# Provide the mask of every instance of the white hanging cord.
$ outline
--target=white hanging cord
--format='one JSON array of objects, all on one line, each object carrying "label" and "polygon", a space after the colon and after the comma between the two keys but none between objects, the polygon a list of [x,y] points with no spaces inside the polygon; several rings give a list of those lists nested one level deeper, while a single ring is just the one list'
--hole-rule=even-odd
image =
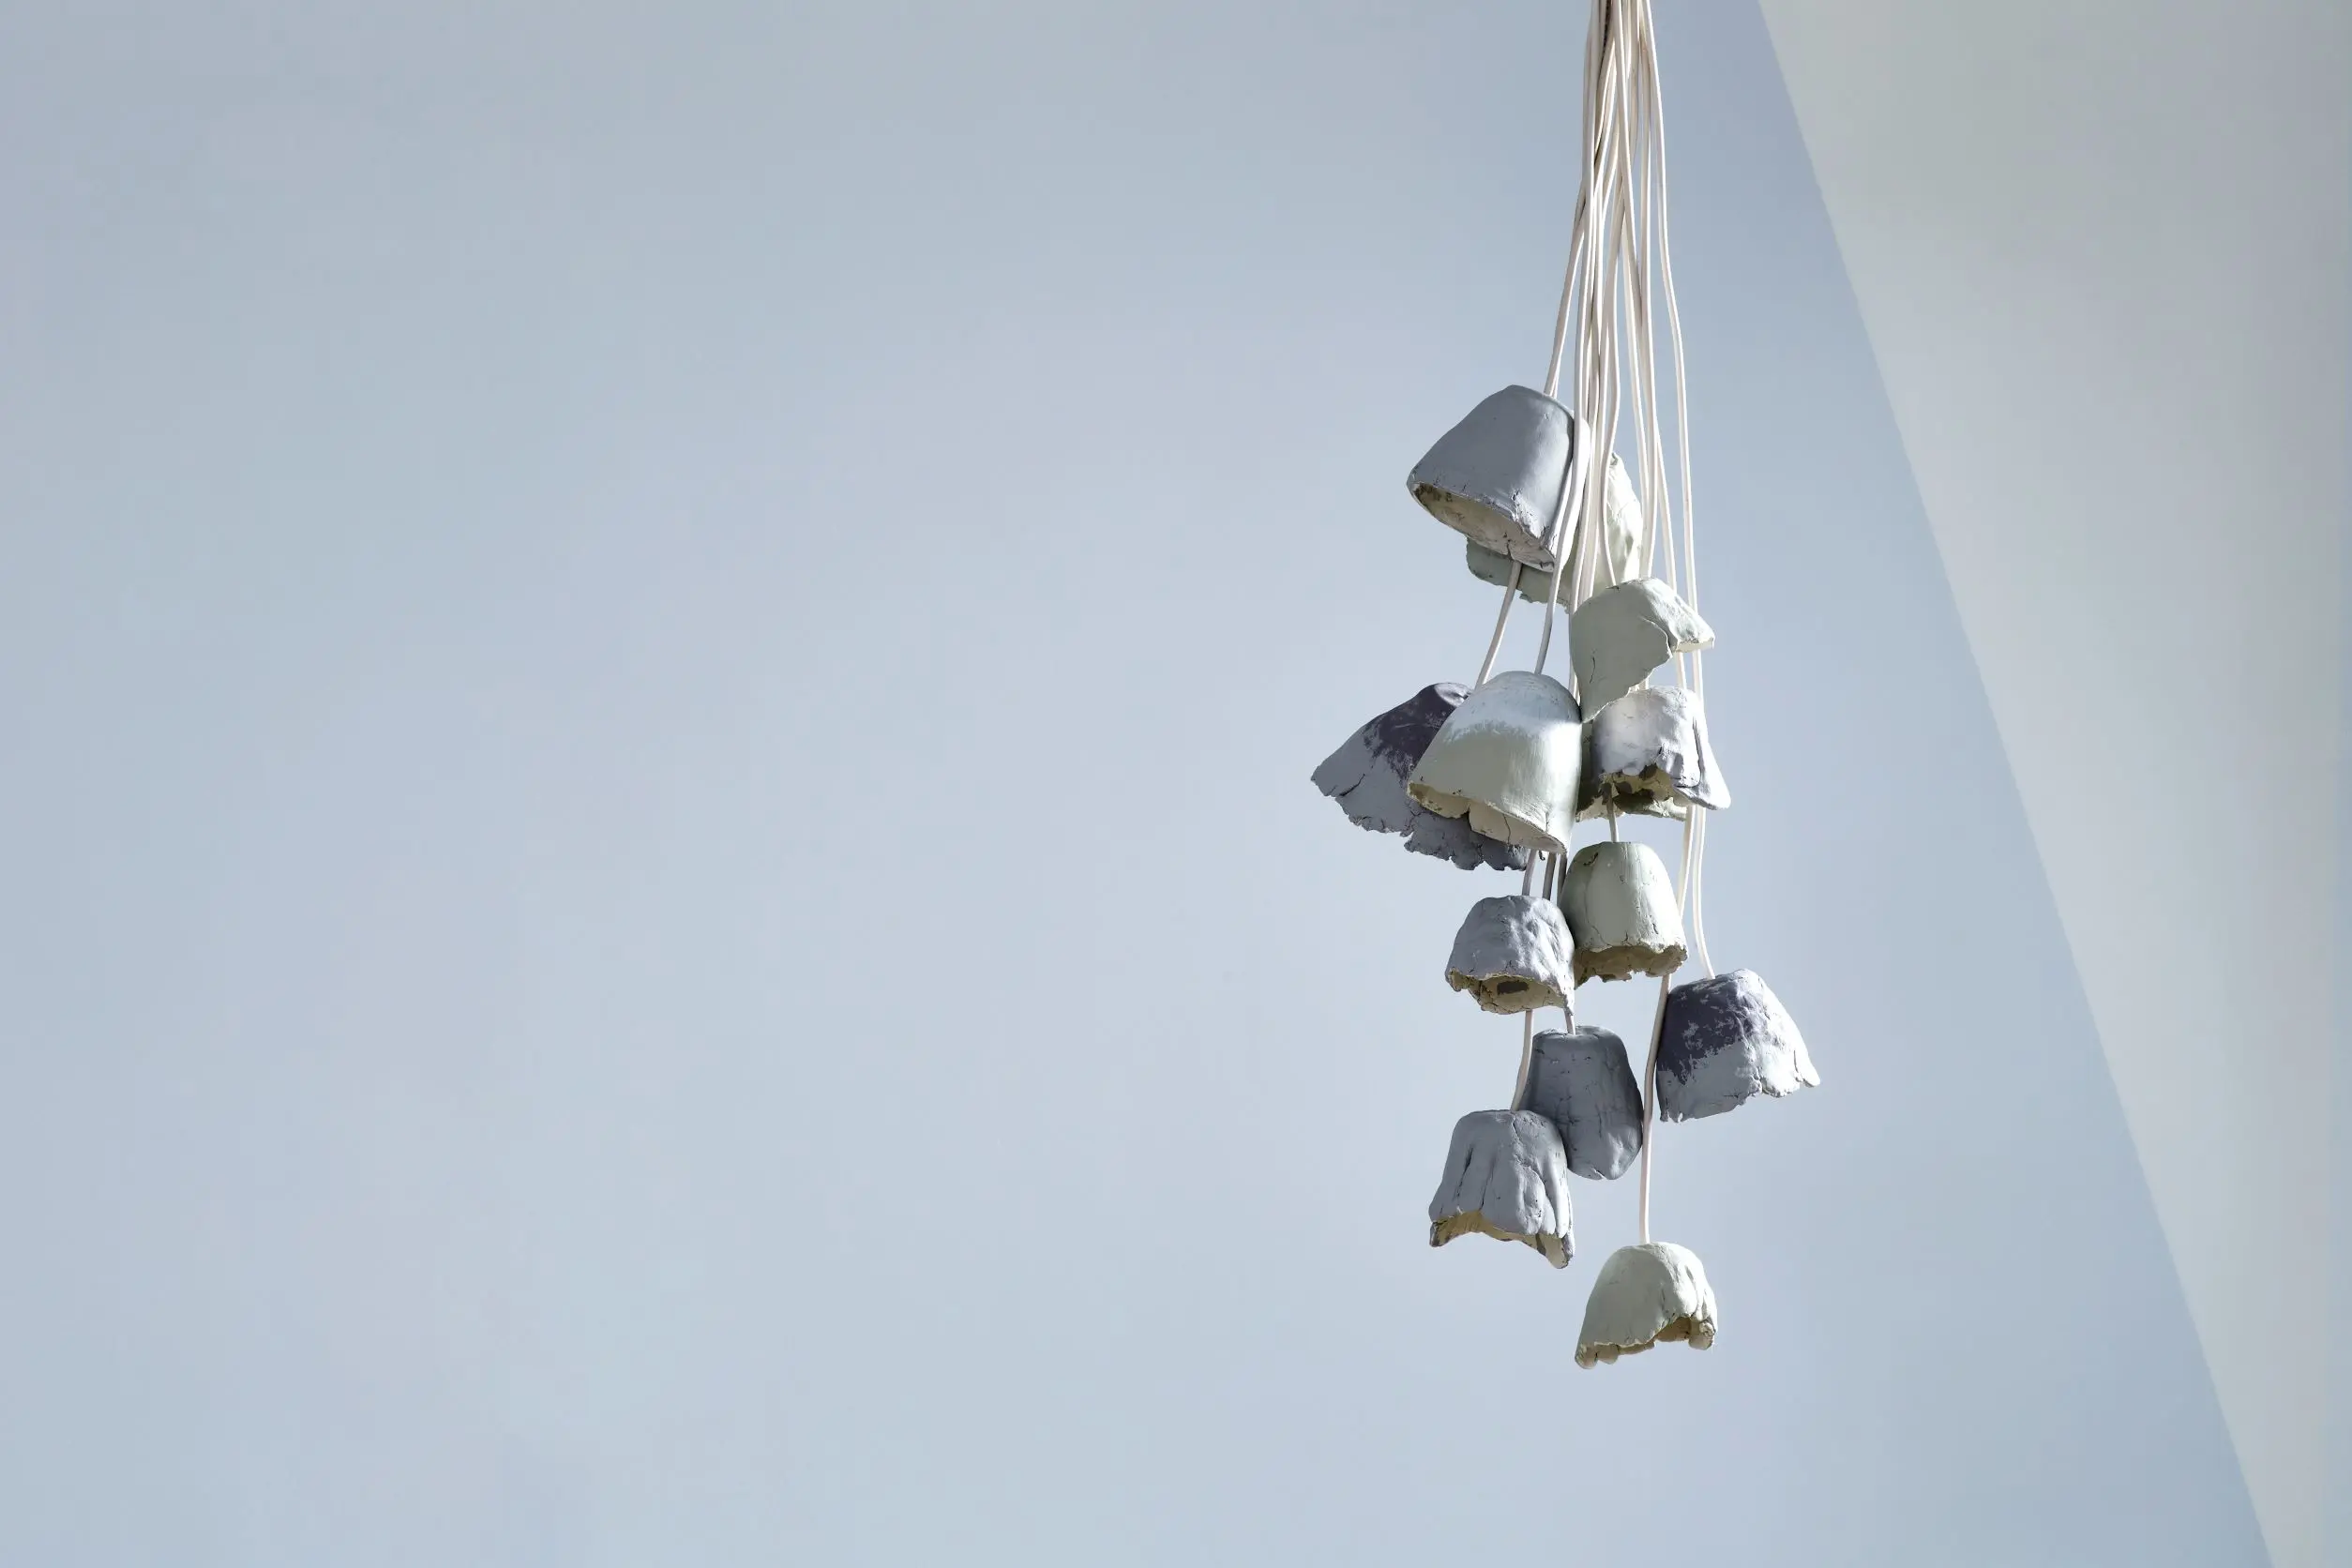
[{"label": "white hanging cord", "polygon": [[[1658,293],[1664,304],[1674,395],[1673,427],[1680,492],[1670,496],[1662,482],[1657,495],[1644,497],[1653,518],[1669,530],[1679,512],[1681,550],[1681,577],[1674,586],[1695,611],[1700,607],[1693,514],[1688,404],[1683,345],[1671,263],[1670,207],[1662,88],[1652,32],[1645,26],[1640,68],[1645,122],[1642,138],[1654,174],[1654,212]],[[1691,656],[1693,688],[1700,687],[1699,657]],[[1648,0],[1636,0],[1647,21]]]},{"label": "white hanging cord", "polygon": [[[1589,29],[1583,113],[1584,145],[1591,152],[1581,161],[1578,196],[1572,225],[1571,255],[1565,274],[1545,386],[1545,396],[1557,398],[1576,300],[1591,294],[1589,272],[1595,250],[1592,235],[1593,196],[1606,184],[1606,150],[1616,142],[1611,130],[1613,100],[1607,94],[1603,72],[1610,22],[1599,14]],[[1593,462],[1593,427],[1571,410],[1572,455],[1548,538],[1555,564],[1545,602],[1545,618],[1534,669],[1540,673],[1546,665],[1563,579],[1577,581],[1578,550],[1599,526],[1600,510],[1592,505],[1592,475],[1606,476],[1606,465]],[[1572,585],[1570,608],[1580,602]]]},{"label": "white hanging cord", "polygon": [[1531,1069],[1534,1033],[1533,1030],[1534,1011],[1530,1009],[1521,1015],[1523,1021],[1522,1053],[1510,1108],[1515,1112],[1524,1108]]},{"label": "white hanging cord", "polygon": [[1641,125],[1636,136],[1643,155],[1636,196],[1636,359],[1642,390],[1640,442],[1641,493],[1646,500],[1645,569],[1650,569],[1663,538],[1671,582],[1673,499],[1666,481],[1657,380],[1657,361],[1652,304],[1656,289],[1651,265],[1658,256],[1661,204],[1657,104],[1654,90],[1654,37],[1646,26],[1639,40],[1641,49],[1633,68],[1637,80],[1636,113]]},{"label": "white hanging cord", "polygon": [[1699,807],[1692,807],[1685,829],[1696,842],[1688,854],[1689,909],[1688,919],[1695,952],[1704,974],[1711,980],[1716,973],[1707,948],[1703,917],[1703,862],[1708,823]]},{"label": "white hanging cord", "polygon": [[1572,221],[1570,260],[1564,275],[1553,344],[1544,386],[1545,396],[1557,399],[1577,279],[1581,268],[1587,224],[1589,191],[1580,188]]},{"label": "white hanging cord", "polygon": [[[1558,908],[1565,892],[1565,875],[1569,857],[1564,852],[1553,856],[1546,897]],[[1562,1030],[1572,1032],[1576,1029],[1574,1006],[1574,986],[1561,995]]]},{"label": "white hanging cord", "polygon": [[1514,603],[1517,594],[1522,565],[1515,560],[1509,580],[1504,586],[1501,603],[1490,641],[1472,685],[1472,689],[1485,685],[1491,675],[1500,649]]},{"label": "white hanging cord", "polygon": [[1570,520],[1572,501],[1581,490],[1589,459],[1589,445],[1572,423],[1572,457],[1568,473],[1564,475],[1552,526],[1546,536],[1554,557],[1534,670],[1542,673],[1547,661],[1559,603],[1560,580],[1568,571],[1571,530],[1582,532],[1581,520],[1572,526]]},{"label": "white hanging cord", "polygon": [[[1670,973],[1661,979],[1642,1081],[1642,1138],[1640,1150],[1639,1222],[1641,1242],[1648,1244],[1651,1239],[1651,1196],[1655,1118],[1657,1063],[1668,995],[1673,982]],[[1687,922],[1696,912],[1684,901],[1694,889],[1694,870],[1703,828],[1695,807],[1685,818],[1678,896],[1679,911]]]},{"label": "white hanging cord", "polygon": [[1581,147],[1586,151],[1579,169],[1579,185],[1572,223],[1571,258],[1564,277],[1552,352],[1545,384],[1545,395],[1557,398],[1566,351],[1573,302],[1584,264],[1592,201],[1596,193],[1593,164],[1599,139],[1601,98],[1601,58],[1610,25],[1605,0],[1600,0],[1589,23],[1581,110]]},{"label": "white hanging cord", "polygon": [[[1589,225],[1581,288],[1577,404],[1594,446],[1603,455],[1613,450],[1619,417],[1618,286],[1625,254],[1624,188],[1624,47],[1628,19],[1615,13],[1634,8],[1601,1],[1594,23],[1616,47],[1606,49],[1598,73],[1599,103],[1591,169],[1596,199]],[[1571,609],[1591,596],[1606,557],[1606,461],[1591,464],[1584,503],[1591,526],[1585,528]]]},{"label": "white hanging cord", "polygon": [[1651,1218],[1656,1098],[1657,1061],[1668,992],[1671,983],[1671,975],[1661,978],[1642,1086],[1642,1135],[1639,1188],[1639,1238],[1645,1245],[1651,1240]]},{"label": "white hanging cord", "polygon": [[1571,611],[1585,597],[1594,543],[1603,524],[1601,500],[1606,490],[1609,421],[1591,417],[1596,401],[1590,371],[1603,320],[1599,307],[1603,245],[1613,227],[1606,205],[1621,149],[1621,52],[1610,46],[1616,23],[1607,0],[1601,0],[1589,29],[1583,112],[1584,147],[1569,266],[1565,275],[1545,389],[1557,397],[1570,341],[1569,324],[1576,324],[1577,383],[1571,407],[1576,412],[1577,526],[1554,582],[1546,616],[1559,602],[1564,577]]},{"label": "white hanging cord", "polygon": [[[1534,1009],[1522,1014],[1523,1023],[1522,1053],[1511,1105],[1514,1111],[1524,1108],[1530,1077],[1534,1038]],[[1558,853],[1531,853],[1521,893],[1527,894],[1538,886],[1538,867],[1542,867],[1541,884],[1548,897],[1556,897],[1561,859]]]},{"label": "white hanging cord", "polygon": [[[1572,223],[1571,258],[1564,278],[1552,350],[1544,384],[1545,397],[1557,399],[1573,299],[1586,248],[1591,171],[1587,158]],[[1585,444],[1572,423],[1572,466],[1564,481],[1548,538],[1555,561],[1535,670],[1540,673],[1547,656],[1552,626],[1552,609],[1558,602],[1560,581],[1568,565],[1559,548],[1563,520],[1571,510],[1574,476],[1581,468]],[[1597,95],[1595,85],[1606,28],[1605,23],[1589,29],[1584,105],[1584,145],[1591,148],[1595,143]],[[1492,673],[1516,597],[1522,566],[1515,561],[1510,583],[1506,587],[1493,633],[1474,686],[1483,686]]]},{"label": "white hanging cord", "polygon": [[1690,909],[1691,879],[1695,862],[1693,849],[1695,837],[1699,831],[1693,819],[1696,813],[1686,814],[1684,821],[1684,843],[1677,889],[1678,911],[1686,912]]},{"label": "white hanging cord", "polygon": [[[1661,467],[1657,495],[1661,533],[1670,529],[1678,510],[1681,538],[1679,592],[1695,612],[1699,609],[1699,595],[1685,360],[1671,261],[1668,188],[1663,94],[1652,34],[1645,27],[1640,69],[1645,81],[1642,96],[1647,122],[1642,139],[1652,167],[1658,281],[1665,309],[1674,400],[1673,421],[1680,496],[1668,497]],[[1703,891],[1706,841],[1710,822],[1693,806],[1686,827],[1686,869],[1688,919],[1694,948],[1703,972],[1711,979],[1715,973],[1705,937]],[[1677,668],[1683,682],[1703,701],[1703,654],[1694,649]],[[1636,0],[1647,15],[1649,0]]]},{"label": "white hanging cord", "polygon": [[[1616,222],[1612,233],[1611,273],[1606,285],[1609,304],[1618,318],[1600,348],[1607,372],[1606,418],[1613,451],[1616,432],[1629,399],[1636,437],[1636,463],[1641,461],[1646,383],[1638,362],[1640,304],[1637,290],[1640,242],[1633,176],[1639,158],[1636,125],[1631,120],[1636,105],[1628,94],[1623,106],[1629,121],[1620,128],[1623,145],[1614,170]],[[1621,579],[1616,553],[1604,548],[1593,556],[1595,589],[1602,572],[1612,586]],[[1629,50],[1638,46],[1637,28],[1629,35]],[[1632,376],[1625,374],[1631,358]]]},{"label": "white hanging cord", "polygon": [[[1644,250],[1636,290],[1636,379],[1650,391],[1641,466],[1651,549],[1662,556],[1666,577],[1696,612],[1699,604],[1686,369],[1671,258],[1670,208],[1662,86],[1648,0],[1628,0],[1637,18],[1626,31],[1636,85],[1630,98],[1637,126],[1632,137],[1643,165],[1636,232]],[[1685,898],[1694,951],[1704,973],[1714,974],[1704,929],[1704,868],[1709,822],[1693,808],[1686,856]],[[1653,297],[1663,304],[1672,402],[1675,474],[1666,471],[1661,402],[1655,378],[1658,366],[1650,303]],[[1677,678],[1703,700],[1703,654],[1696,650],[1676,659]]]}]

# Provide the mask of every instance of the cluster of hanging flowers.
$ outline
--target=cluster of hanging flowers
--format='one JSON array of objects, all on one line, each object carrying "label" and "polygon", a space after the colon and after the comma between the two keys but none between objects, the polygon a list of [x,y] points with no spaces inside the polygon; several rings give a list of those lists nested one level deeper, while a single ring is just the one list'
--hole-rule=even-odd
[{"label": "cluster of hanging flowers", "polygon": [[[1355,823],[1463,868],[1520,871],[1519,891],[1475,901],[1446,960],[1446,982],[1489,1013],[1519,1016],[1523,1041],[1511,1105],[1459,1119],[1429,1213],[1432,1246],[1472,1233],[1522,1243],[1564,1269],[1574,1251],[1569,1176],[1612,1181],[1640,1164],[1639,1244],[1618,1249],[1598,1271],[1576,1353],[1586,1367],[1672,1340],[1705,1349],[1716,1334],[1716,1300],[1695,1254],[1650,1236],[1654,1123],[1707,1117],[1818,1082],[1801,1035],[1772,990],[1751,971],[1714,972],[1700,916],[1707,822],[1731,801],[1706,731],[1700,656],[1715,638],[1698,613],[1681,343],[1670,265],[1662,119],[1650,0],[1595,0],[1586,55],[1583,165],[1567,270],[1544,391],[1513,385],[1487,398],[1434,445],[1409,476],[1409,491],[1432,517],[1465,535],[1470,573],[1502,589],[1501,605],[1474,682],[1432,685],[1359,729],[1312,776]],[[1645,1065],[1638,1080],[1619,1035],[1574,1022],[1576,988],[1641,977],[1660,983]],[[1523,598],[1543,615],[1532,669],[1496,672],[1513,611]],[[1680,872],[1619,830],[1628,815],[1681,823]],[[1557,617],[1566,611],[1570,683],[1545,672]],[[1563,1030],[1537,1032],[1537,1012],[1560,1008]],[[1703,978],[1674,984],[1694,954]],[[1628,426],[1631,467],[1617,449]],[[1596,841],[1572,843],[1589,822]]]}]

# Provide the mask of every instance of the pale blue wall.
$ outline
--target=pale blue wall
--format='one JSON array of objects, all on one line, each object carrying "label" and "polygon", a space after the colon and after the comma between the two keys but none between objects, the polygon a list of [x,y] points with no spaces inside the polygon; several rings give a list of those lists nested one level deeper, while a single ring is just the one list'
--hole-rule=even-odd
[{"label": "pale blue wall", "polygon": [[1720,960],[1763,968],[1807,1026],[1825,1087],[1662,1140],[1661,1225],[1706,1257],[1724,1304],[1721,1343],[1582,1374],[1568,1360],[1591,1268],[1631,1229],[1630,1192],[1578,1184],[1580,1260],[1558,1275],[1516,1247],[1425,1247],[1422,1214],[1453,1117],[1507,1093],[1515,1037],[1438,981],[1461,910],[1497,887],[1351,831],[1304,776],[1364,716],[1472,663],[1492,605],[1401,488],[1410,460],[1477,396],[1539,373],[1568,219],[1575,7],[934,8],[301,7],[256,2],[199,18],[127,5],[17,7],[0,25],[0,1559],[49,1564],[1399,1562],[1505,1555],[1761,1564],[2255,1563],[2253,1523],[1758,21],[1743,3],[1672,12],[1666,39],[1718,739],[1738,803],[1714,839],[1710,930]]}]

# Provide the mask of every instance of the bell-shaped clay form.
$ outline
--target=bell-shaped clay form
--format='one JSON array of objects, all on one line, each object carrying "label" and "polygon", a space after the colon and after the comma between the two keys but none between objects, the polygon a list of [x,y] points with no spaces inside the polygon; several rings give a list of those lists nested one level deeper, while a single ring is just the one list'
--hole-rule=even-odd
[{"label": "bell-shaped clay form", "polygon": [[1432,1247],[1471,1232],[1527,1244],[1559,1267],[1565,1267],[1573,1254],[1572,1213],[1564,1152],[1559,1131],[1542,1115],[1525,1109],[1481,1111],[1462,1117],[1455,1128],[1443,1176],[1429,1207]]},{"label": "bell-shaped clay form", "polygon": [[1570,622],[1571,655],[1580,701],[1588,710],[1597,710],[1642,684],[1651,671],[1675,654],[1713,646],[1712,632],[1664,580],[1645,577],[1600,590],[1576,609]]},{"label": "bell-shaped clay form", "polygon": [[1658,1343],[1682,1341],[1700,1350],[1712,1345],[1716,1330],[1716,1303],[1697,1257],[1686,1249],[1671,1244],[1647,1243],[1619,1249],[1602,1265],[1590,1296],[1575,1358],[1581,1367],[1644,1351]]},{"label": "bell-shaped clay form", "polygon": [[1730,806],[1730,797],[1707,738],[1701,701],[1696,692],[1681,687],[1645,687],[1626,693],[1598,712],[1586,725],[1580,815],[1587,818],[1615,812],[1681,819],[1693,805],[1718,811]]},{"label": "bell-shaped clay form", "polygon": [[1574,422],[1564,405],[1527,387],[1511,386],[1485,399],[1430,449],[1409,476],[1410,492],[1435,517],[1489,550],[1546,572],[1558,563],[1551,536],[1575,450]]},{"label": "bell-shaped clay form", "polygon": [[1470,991],[1481,1008],[1491,1013],[1516,1014],[1547,1007],[1565,1007],[1574,990],[1572,937],[1557,907],[1543,898],[1516,895],[1484,898],[1473,906],[1455,937],[1445,977],[1454,989]]},{"label": "bell-shaped clay form", "polygon": [[1662,976],[1672,973],[1684,961],[1685,950],[1679,909],[1668,873],[1655,852],[1645,845],[1630,841],[1606,841],[1587,846],[1570,861],[1563,877],[1560,900],[1576,942],[1574,962],[1576,978],[1625,979],[1636,974]]},{"label": "bell-shaped clay form", "polygon": [[[1623,582],[1632,577],[1644,546],[1644,521],[1640,505],[1621,462],[1613,452],[1608,460],[1605,506],[1605,541],[1610,570],[1607,581]],[[1474,538],[1466,541],[1467,565],[1473,576],[1493,586],[1508,585],[1515,563],[1509,553],[1486,548]],[[1539,606],[1551,600],[1550,569],[1527,568],[1521,572],[1517,593],[1521,599]],[[1559,603],[1570,609],[1568,593],[1564,586]]]},{"label": "bell-shaped clay form", "polygon": [[1643,1120],[1639,1086],[1621,1039],[1609,1031],[1586,1027],[1570,1033],[1545,1032],[1535,1035],[1525,1105],[1550,1120],[1560,1132],[1570,1171],[1590,1180],[1614,1180],[1633,1165],[1642,1146]]},{"label": "bell-shaped clay form", "polygon": [[1671,1122],[1694,1119],[1730,1110],[1759,1094],[1780,1098],[1820,1082],[1803,1041],[1792,1019],[1758,974],[1741,969],[1673,988],[1666,998],[1657,1058],[1658,1113]]},{"label": "bell-shaped clay form", "polygon": [[1312,777],[1317,788],[1341,805],[1349,821],[1373,832],[1401,834],[1408,850],[1447,860],[1463,868],[1521,869],[1527,864],[1527,852],[1478,833],[1464,817],[1443,817],[1416,804],[1406,792],[1406,781],[1441,725],[1462,701],[1468,688],[1450,683],[1431,686],[1362,727],[1317,768]]},{"label": "bell-shaped clay form", "polygon": [[1466,817],[1475,832],[1524,848],[1560,851],[1573,830],[1582,756],[1580,715],[1565,687],[1548,676],[1528,671],[1506,671],[1469,694],[1440,729],[1409,778],[1407,788],[1412,801],[1447,819]]}]

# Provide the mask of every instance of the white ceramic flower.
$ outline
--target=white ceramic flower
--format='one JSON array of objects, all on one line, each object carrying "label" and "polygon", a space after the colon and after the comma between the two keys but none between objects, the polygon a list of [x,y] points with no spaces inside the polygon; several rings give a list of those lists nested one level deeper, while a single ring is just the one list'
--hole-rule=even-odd
[{"label": "white ceramic flower", "polygon": [[1601,709],[1587,722],[1579,815],[1588,819],[1613,811],[1682,819],[1693,806],[1713,810],[1726,809],[1731,801],[1706,733],[1701,701],[1696,692],[1681,687],[1644,687],[1625,694]]},{"label": "white ceramic flower", "polygon": [[1683,1247],[1665,1243],[1648,1243],[1619,1249],[1602,1265],[1590,1296],[1575,1360],[1583,1367],[1640,1352],[1658,1343],[1681,1341],[1701,1349],[1711,1346],[1716,1334],[1716,1303],[1697,1257]]},{"label": "white ceramic flower", "polygon": [[1652,578],[1639,578],[1597,591],[1573,612],[1570,622],[1571,655],[1580,701],[1593,711],[1640,686],[1651,672],[1674,655],[1711,647],[1715,640],[1711,630],[1664,580]]},{"label": "white ceramic flower", "polygon": [[1575,965],[1576,978],[1625,979],[1636,974],[1669,975],[1684,962],[1685,951],[1681,917],[1668,872],[1653,850],[1634,841],[1606,841],[1586,846],[1570,862],[1562,878],[1560,902],[1576,942]]},{"label": "white ceramic flower", "polygon": [[1416,803],[1443,817],[1467,819],[1476,832],[1525,848],[1557,851],[1564,847],[1574,828],[1582,757],[1581,716],[1566,688],[1551,677],[1530,671],[1507,671],[1471,691],[1440,727],[1408,780],[1408,792]]}]

